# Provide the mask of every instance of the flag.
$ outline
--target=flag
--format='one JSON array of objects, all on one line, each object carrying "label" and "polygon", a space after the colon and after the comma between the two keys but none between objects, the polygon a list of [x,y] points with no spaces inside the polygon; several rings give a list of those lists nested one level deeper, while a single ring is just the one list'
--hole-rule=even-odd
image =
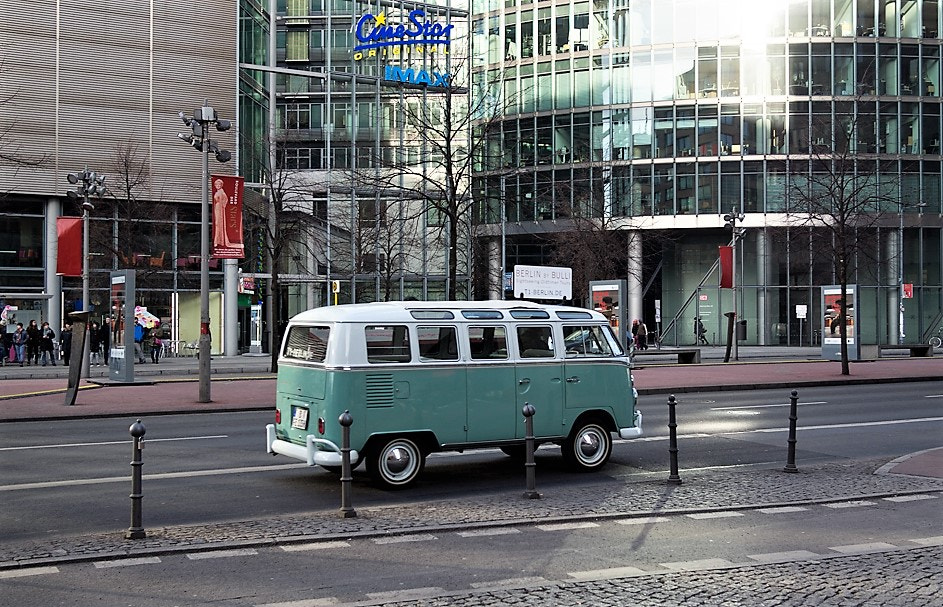
[{"label": "flag", "polygon": [[733,288],[733,248],[730,246],[719,246],[720,270],[720,288]]},{"label": "flag", "polygon": [[222,175],[210,175],[210,190],[212,194],[212,238],[213,246],[212,257],[219,258],[239,259],[244,258],[242,202],[244,181],[243,177]]},{"label": "flag", "polygon": [[65,276],[82,276],[83,226],[81,217],[58,217],[57,222],[58,243],[57,266],[57,274]]}]

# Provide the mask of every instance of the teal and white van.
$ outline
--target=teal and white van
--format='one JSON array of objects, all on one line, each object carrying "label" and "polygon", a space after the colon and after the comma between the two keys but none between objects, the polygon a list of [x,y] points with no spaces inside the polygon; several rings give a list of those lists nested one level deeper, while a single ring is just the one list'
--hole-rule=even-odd
[{"label": "teal and white van", "polygon": [[354,422],[350,428],[351,463],[355,466],[365,459],[368,473],[383,486],[404,487],[418,478],[429,452],[497,447],[510,456],[524,459],[525,429],[522,408],[527,402],[537,410],[533,418],[535,442],[561,444],[563,457],[575,470],[598,471],[610,458],[613,432],[625,440],[642,435],[641,415],[637,410],[629,359],[603,315],[592,310],[515,301],[444,302],[405,301],[333,306],[308,310],[291,319],[280,351],[275,422],[266,427],[266,450],[339,472],[342,428],[338,417],[348,409]]}]

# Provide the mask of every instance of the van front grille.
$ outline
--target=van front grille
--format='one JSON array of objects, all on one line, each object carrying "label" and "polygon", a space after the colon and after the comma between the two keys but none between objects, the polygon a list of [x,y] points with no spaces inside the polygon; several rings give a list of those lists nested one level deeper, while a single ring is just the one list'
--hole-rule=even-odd
[{"label": "van front grille", "polygon": [[367,374],[365,379],[366,397],[366,405],[370,407],[393,406],[394,391],[393,378],[392,374]]}]

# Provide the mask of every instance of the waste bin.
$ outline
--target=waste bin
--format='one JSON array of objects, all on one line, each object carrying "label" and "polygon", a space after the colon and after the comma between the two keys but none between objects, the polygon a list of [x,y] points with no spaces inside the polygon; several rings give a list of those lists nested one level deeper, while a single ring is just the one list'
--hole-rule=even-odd
[{"label": "waste bin", "polygon": [[739,341],[745,341],[747,338],[747,320],[739,320],[736,324],[736,339]]}]

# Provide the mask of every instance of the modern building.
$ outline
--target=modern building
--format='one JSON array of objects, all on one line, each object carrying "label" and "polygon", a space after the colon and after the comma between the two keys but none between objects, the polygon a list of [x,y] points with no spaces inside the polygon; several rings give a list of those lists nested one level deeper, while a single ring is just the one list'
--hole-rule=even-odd
[{"label": "modern building", "polygon": [[[488,241],[491,277],[518,264],[559,265],[559,233],[580,228],[580,220],[622,235],[621,247],[629,252],[622,274],[592,279],[628,279],[628,318],[642,318],[665,334],[666,343],[693,343],[695,317],[701,318],[712,342],[726,335],[726,312],[736,310],[747,323],[746,344],[818,344],[824,316],[820,287],[838,282],[831,232],[808,224],[810,203],[834,202],[838,191],[869,199],[871,210],[846,218],[855,246],[848,279],[859,287],[859,332],[863,343],[918,342],[939,325],[943,299],[943,221],[941,213],[941,14],[937,0],[800,0],[780,3],[731,0],[639,0],[520,3],[474,0],[472,20],[474,83],[499,100],[500,120],[481,120],[477,132],[488,139],[474,183],[479,233]],[[736,289],[718,288],[718,246],[732,243],[724,215],[733,213],[743,233],[736,244]],[[574,290],[585,303],[586,284],[576,284]]]},{"label": "modern building", "polygon": [[[136,270],[137,302],[162,319],[180,340],[195,341],[198,331],[197,291],[199,287],[201,155],[176,137],[186,129],[177,112],[191,114],[207,100],[223,118],[237,116],[237,5],[224,0],[202,0],[196,13],[189,16],[177,5],[162,3],[103,3],[0,0],[0,308],[7,308],[18,321],[47,319],[57,332],[66,313],[86,306],[96,321],[109,314],[109,274],[116,269]],[[82,278],[57,275],[57,217],[82,217],[82,196],[72,201],[67,192],[76,189],[66,176],[87,169],[105,177],[108,194],[93,198],[89,222],[89,302],[82,302]],[[236,262],[216,262],[211,269],[211,289],[221,292],[226,272],[235,294]],[[214,297],[215,335],[223,336],[224,313],[219,296]],[[235,150],[235,132],[214,134],[221,147]],[[218,165],[213,161],[212,172],[232,174],[238,165]],[[79,250],[61,253],[82,257]],[[224,340],[214,342],[218,351]]]}]

